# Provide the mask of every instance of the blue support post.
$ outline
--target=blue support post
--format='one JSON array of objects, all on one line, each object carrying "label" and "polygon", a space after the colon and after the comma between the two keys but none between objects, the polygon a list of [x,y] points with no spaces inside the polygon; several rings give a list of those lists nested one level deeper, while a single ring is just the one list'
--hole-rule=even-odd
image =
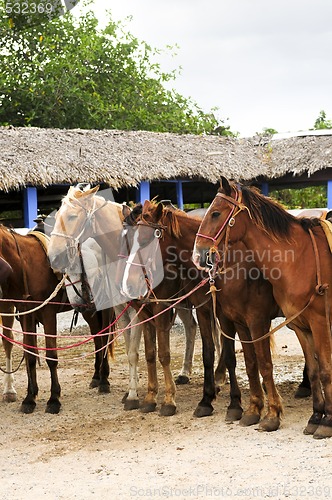
[{"label": "blue support post", "polygon": [[142,181],[139,186],[138,189],[137,198],[137,202],[141,202],[143,204],[145,200],[150,200],[150,185],[149,181]]},{"label": "blue support post", "polygon": [[38,203],[37,198],[37,187],[26,187],[23,191],[23,199],[24,221],[24,227],[28,228],[32,228],[35,224],[34,220],[37,216]]},{"label": "blue support post", "polygon": [[183,197],[182,181],[181,180],[177,180],[179,181],[176,181],[176,186],[177,204],[179,209],[183,210],[183,204],[184,206]]},{"label": "blue support post", "polygon": [[332,208],[332,180],[328,180],[327,183],[327,208]]},{"label": "blue support post", "polygon": [[261,185],[261,191],[263,195],[268,196],[269,194],[269,184],[267,182],[263,182]]}]

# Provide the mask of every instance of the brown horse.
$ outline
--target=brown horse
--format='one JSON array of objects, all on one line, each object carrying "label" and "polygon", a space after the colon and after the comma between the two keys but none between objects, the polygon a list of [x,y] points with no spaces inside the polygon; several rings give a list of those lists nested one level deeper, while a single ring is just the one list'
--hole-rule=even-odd
[{"label": "brown horse", "polygon": [[332,437],[332,393],[331,330],[330,319],[331,296],[327,293],[332,281],[332,255],[324,231],[318,219],[298,219],[291,215],[278,203],[264,196],[254,189],[231,184],[223,178],[221,188],[210,206],[200,227],[195,241],[194,258],[197,265],[204,268],[211,266],[216,267],[220,261],[222,249],[226,248],[226,254],[231,251],[232,245],[240,241],[245,245],[245,251],[242,255],[242,259],[251,259],[264,276],[272,285],[274,297],[297,335],[305,356],[313,396],[313,412],[304,431],[305,434],[311,434],[316,438]]},{"label": "brown horse", "polygon": [[[250,340],[261,336],[270,326],[271,318],[277,316],[278,308],[273,299],[270,285],[264,279],[246,281],[239,274],[225,294],[226,286],[231,277],[227,276],[218,279],[216,284],[221,293],[217,293],[218,306],[217,313],[223,329],[229,336],[234,338],[236,330],[244,342],[243,347],[250,386],[251,398],[249,408],[241,420],[241,425],[250,425],[258,422],[264,405],[264,395],[260,382],[255,350]],[[202,277],[195,269],[191,256],[196,233],[200,224],[200,220],[189,217],[183,211],[164,208],[161,204],[145,201],[141,218],[138,223],[139,231],[138,241],[143,250],[153,235],[150,228],[157,228],[162,236],[160,243],[164,266],[176,265],[173,280],[180,274],[187,290],[193,290]],[[206,295],[210,288],[206,285],[192,293],[189,298],[197,308],[197,312],[203,344],[204,380],[204,395],[195,412],[198,417],[211,414],[213,410],[211,403],[215,396],[213,373],[214,348],[211,333],[211,316],[212,312],[211,301],[207,301]],[[261,430],[274,430],[279,427],[280,416],[282,412],[281,402],[273,381],[269,338],[256,344],[256,350],[262,375],[268,395],[269,406],[267,414],[260,424]],[[241,417],[240,395],[235,376],[235,362],[232,358],[232,351],[228,350],[226,360],[231,371],[231,401],[226,418],[232,420]],[[129,271],[125,275],[126,282],[122,283],[125,289],[137,288],[141,279],[140,293],[145,296],[147,289],[144,273],[140,273],[138,262],[128,260]],[[153,292],[159,297],[157,286]],[[232,389],[234,383],[234,393]]]},{"label": "brown horse", "polygon": [[[58,413],[60,409],[60,386],[57,373],[58,358],[56,348],[56,316],[59,312],[71,310],[71,306],[68,302],[65,290],[61,289],[52,300],[62,305],[49,303],[34,312],[25,314],[29,310],[36,308],[36,304],[28,301],[44,302],[59,285],[59,279],[50,267],[47,255],[41,240],[32,233],[27,235],[21,235],[3,226],[0,226],[0,246],[1,256],[10,264],[12,271],[2,285],[2,296],[7,301],[0,301],[0,313],[4,327],[4,336],[11,340],[15,309],[16,313],[24,313],[19,317],[23,331],[23,342],[26,346],[25,355],[28,384],[27,395],[22,403],[21,408],[24,413],[31,413],[35,409],[38,390],[36,371],[36,358],[38,354],[37,339],[35,333],[38,322],[42,324],[47,335],[45,339],[47,351],[47,363],[50,369],[51,381],[51,395],[47,403],[46,412],[53,413]],[[101,392],[109,391],[109,383],[107,379],[109,371],[108,363],[101,349],[106,342],[104,337],[95,336],[96,348],[99,352],[92,383],[94,387],[98,382],[102,384]],[[99,316],[87,310],[84,316],[90,327],[91,333],[97,333],[103,327]],[[11,358],[12,343],[4,337],[3,339],[7,360]],[[9,373],[11,382],[10,388],[3,397],[8,400],[15,400],[15,391],[12,385],[12,377]]]}]

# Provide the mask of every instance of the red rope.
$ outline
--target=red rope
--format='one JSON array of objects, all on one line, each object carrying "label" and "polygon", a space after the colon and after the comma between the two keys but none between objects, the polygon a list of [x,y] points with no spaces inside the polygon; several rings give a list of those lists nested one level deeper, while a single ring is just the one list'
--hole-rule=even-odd
[{"label": "red rope", "polygon": [[[0,337],[7,340],[7,341],[20,347],[25,351],[36,356],[40,355],[29,350],[30,349],[36,349],[44,351],[62,351],[83,345],[94,339],[97,335],[109,335],[110,332],[104,333],[105,331],[110,329],[113,325],[117,323],[120,318],[133,303],[129,302],[116,319],[112,323],[95,334],[87,336],[83,341],[63,347],[55,347],[53,348],[32,346],[8,337],[1,333],[0,332]],[[133,326],[140,326],[158,317],[173,308],[200,288],[206,284],[209,280],[209,277],[203,280],[190,291],[186,294],[182,296],[175,302],[155,315],[137,323]],[[52,337],[59,338],[69,338],[66,336],[58,336],[53,334],[30,332],[22,332],[2,326],[3,329],[7,329],[18,333],[22,333],[28,335],[34,335],[52,338]],[[132,327],[132,320],[125,328],[112,332],[113,338],[107,345],[107,346],[114,342],[123,332]],[[53,360],[55,359],[43,356],[43,359],[49,360]],[[138,314],[146,304],[143,304],[137,314]],[[100,350],[89,353],[90,356],[94,354]],[[75,338],[82,337],[83,336],[78,336]],[[79,359],[78,357],[73,359]]]}]

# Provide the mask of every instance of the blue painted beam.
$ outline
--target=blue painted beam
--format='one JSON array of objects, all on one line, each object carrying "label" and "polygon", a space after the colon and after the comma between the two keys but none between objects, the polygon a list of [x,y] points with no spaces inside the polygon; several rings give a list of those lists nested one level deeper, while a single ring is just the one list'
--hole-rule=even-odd
[{"label": "blue painted beam", "polygon": [[263,182],[261,185],[261,191],[263,195],[268,196],[269,194],[269,184],[267,182]]},{"label": "blue painted beam", "polygon": [[37,216],[38,203],[37,194],[37,187],[27,187],[23,189],[23,199],[24,221],[24,227],[31,228],[35,226],[34,220]]},{"label": "blue painted beam", "polygon": [[150,182],[148,181],[142,181],[139,186],[138,188],[137,197],[137,202],[139,202],[143,204],[145,200],[150,200]]},{"label": "blue painted beam", "polygon": [[332,208],[332,180],[328,180],[327,183],[327,208]]},{"label": "blue painted beam", "polygon": [[179,209],[183,210],[183,204],[184,206],[183,197],[182,182],[181,180],[177,180],[176,183],[176,189],[177,201],[177,205]]}]

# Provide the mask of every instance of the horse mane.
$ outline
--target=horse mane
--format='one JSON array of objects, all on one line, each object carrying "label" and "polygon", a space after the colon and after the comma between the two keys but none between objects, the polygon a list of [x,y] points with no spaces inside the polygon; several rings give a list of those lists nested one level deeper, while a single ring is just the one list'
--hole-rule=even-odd
[{"label": "horse mane", "polygon": [[[173,237],[177,239],[181,237],[181,230],[180,225],[177,218],[177,215],[186,215],[186,213],[179,209],[175,207],[169,206],[163,207],[162,215],[160,221],[161,225],[165,226],[168,233]],[[155,209],[159,203],[154,200],[149,201]]]},{"label": "horse mane", "polygon": [[242,186],[243,201],[249,210],[254,223],[274,240],[277,241],[282,238],[291,241],[291,228],[293,224],[300,225],[306,232],[319,224],[319,218],[314,218],[302,217],[298,218],[289,213],[282,204],[277,201],[265,196],[260,193],[258,189],[252,186]]}]

